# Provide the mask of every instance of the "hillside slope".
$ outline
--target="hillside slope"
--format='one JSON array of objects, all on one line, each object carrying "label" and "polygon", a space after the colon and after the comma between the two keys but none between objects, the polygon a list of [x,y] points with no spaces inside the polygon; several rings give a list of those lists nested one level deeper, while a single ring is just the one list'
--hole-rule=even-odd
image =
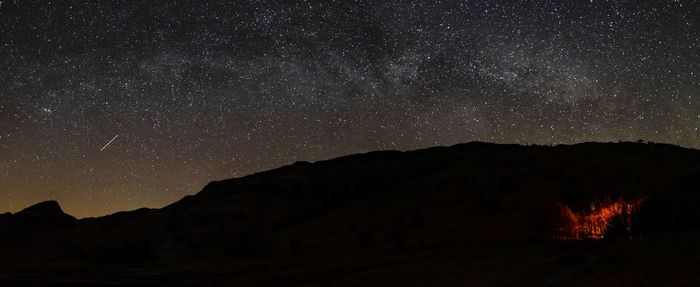
[{"label": "hillside slope", "polygon": [[[438,147],[408,152],[384,151],[354,155],[313,163],[301,162],[249,176],[209,183],[200,193],[187,197],[162,209],[144,209],[97,218],[85,219],[53,229],[50,237],[35,237],[31,240],[1,245],[4,256],[18,256],[40,261],[46,258],[103,264],[146,264],[150,266],[168,266],[212,258],[230,263],[251,260],[273,262],[279,258],[342,258],[359,254],[397,256],[414,253],[407,261],[441,258],[437,262],[450,262],[449,254],[456,250],[487,249],[494,246],[528,250],[527,244],[552,244],[542,240],[553,214],[544,212],[555,202],[563,204],[575,211],[585,211],[594,202],[604,199],[644,199],[644,207],[635,218],[638,235],[646,236],[664,232],[694,230],[700,228],[700,181],[700,151],[660,144],[626,143],[589,143],[551,147],[468,143],[449,147]],[[1,234],[0,239],[12,236],[11,232]],[[391,260],[377,263],[386,268]]]}]

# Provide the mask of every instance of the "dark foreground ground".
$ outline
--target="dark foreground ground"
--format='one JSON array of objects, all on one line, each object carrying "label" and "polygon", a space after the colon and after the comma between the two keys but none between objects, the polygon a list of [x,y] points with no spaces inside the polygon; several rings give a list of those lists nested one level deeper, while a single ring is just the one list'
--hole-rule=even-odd
[{"label": "dark foreground ground", "polygon": [[262,285],[293,286],[589,286],[700,286],[700,231],[656,235],[634,240],[617,242],[587,241],[534,242],[514,243],[485,243],[473,246],[455,246],[447,250],[419,250],[356,254],[339,256],[326,255],[273,257],[252,259],[204,258],[185,263],[161,265],[135,264],[110,266],[60,262],[24,262],[20,259],[14,262],[2,262],[0,286],[258,286]]},{"label": "dark foreground ground", "polygon": [[[15,214],[0,214],[0,286],[700,286],[700,151],[659,144],[633,143],[593,143],[551,147],[472,143],[407,152],[387,151],[355,155],[314,163],[302,162],[245,177],[212,182],[199,193],[160,209],[142,209],[98,218],[76,219],[62,212],[57,202],[43,202]],[[643,205],[625,220],[632,240],[577,241],[554,241],[550,238],[569,223],[555,207],[564,205],[583,215],[596,203],[618,200],[643,200]]]}]

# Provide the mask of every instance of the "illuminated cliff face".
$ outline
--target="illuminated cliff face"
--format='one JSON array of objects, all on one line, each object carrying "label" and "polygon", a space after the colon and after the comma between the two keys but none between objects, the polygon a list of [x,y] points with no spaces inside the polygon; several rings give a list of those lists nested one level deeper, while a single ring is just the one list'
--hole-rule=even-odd
[{"label": "illuminated cliff face", "polygon": [[628,234],[632,225],[631,216],[638,211],[644,199],[627,200],[619,199],[615,201],[605,200],[592,202],[589,209],[578,213],[571,210],[568,206],[557,203],[557,211],[559,218],[553,221],[553,239],[603,239],[607,233],[613,232],[612,228],[617,229],[613,231],[623,234]]}]

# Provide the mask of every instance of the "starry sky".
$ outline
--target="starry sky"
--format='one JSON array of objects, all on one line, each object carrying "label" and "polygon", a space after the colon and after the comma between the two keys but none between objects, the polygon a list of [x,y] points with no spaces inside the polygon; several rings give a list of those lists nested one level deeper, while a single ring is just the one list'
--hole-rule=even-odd
[{"label": "starry sky", "polygon": [[696,1],[269,1],[123,1],[119,0],[87,1],[4,0],[0,4],[0,212],[15,212],[41,200],[58,200],[66,212],[77,217],[97,216],[143,207],[161,207],[200,190],[209,181],[242,176],[302,160],[315,161],[360,152],[389,149],[407,150],[472,141],[529,144],[567,144],[588,141],[634,141],[641,139],[700,149],[700,3]]}]

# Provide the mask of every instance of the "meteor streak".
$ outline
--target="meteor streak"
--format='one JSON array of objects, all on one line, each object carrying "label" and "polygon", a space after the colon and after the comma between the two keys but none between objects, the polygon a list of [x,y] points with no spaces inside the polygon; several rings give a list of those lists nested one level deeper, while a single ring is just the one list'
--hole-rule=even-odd
[{"label": "meteor streak", "polygon": [[119,135],[115,135],[115,137],[110,140],[107,144],[100,149],[100,151],[102,151],[115,140],[118,136]]}]

